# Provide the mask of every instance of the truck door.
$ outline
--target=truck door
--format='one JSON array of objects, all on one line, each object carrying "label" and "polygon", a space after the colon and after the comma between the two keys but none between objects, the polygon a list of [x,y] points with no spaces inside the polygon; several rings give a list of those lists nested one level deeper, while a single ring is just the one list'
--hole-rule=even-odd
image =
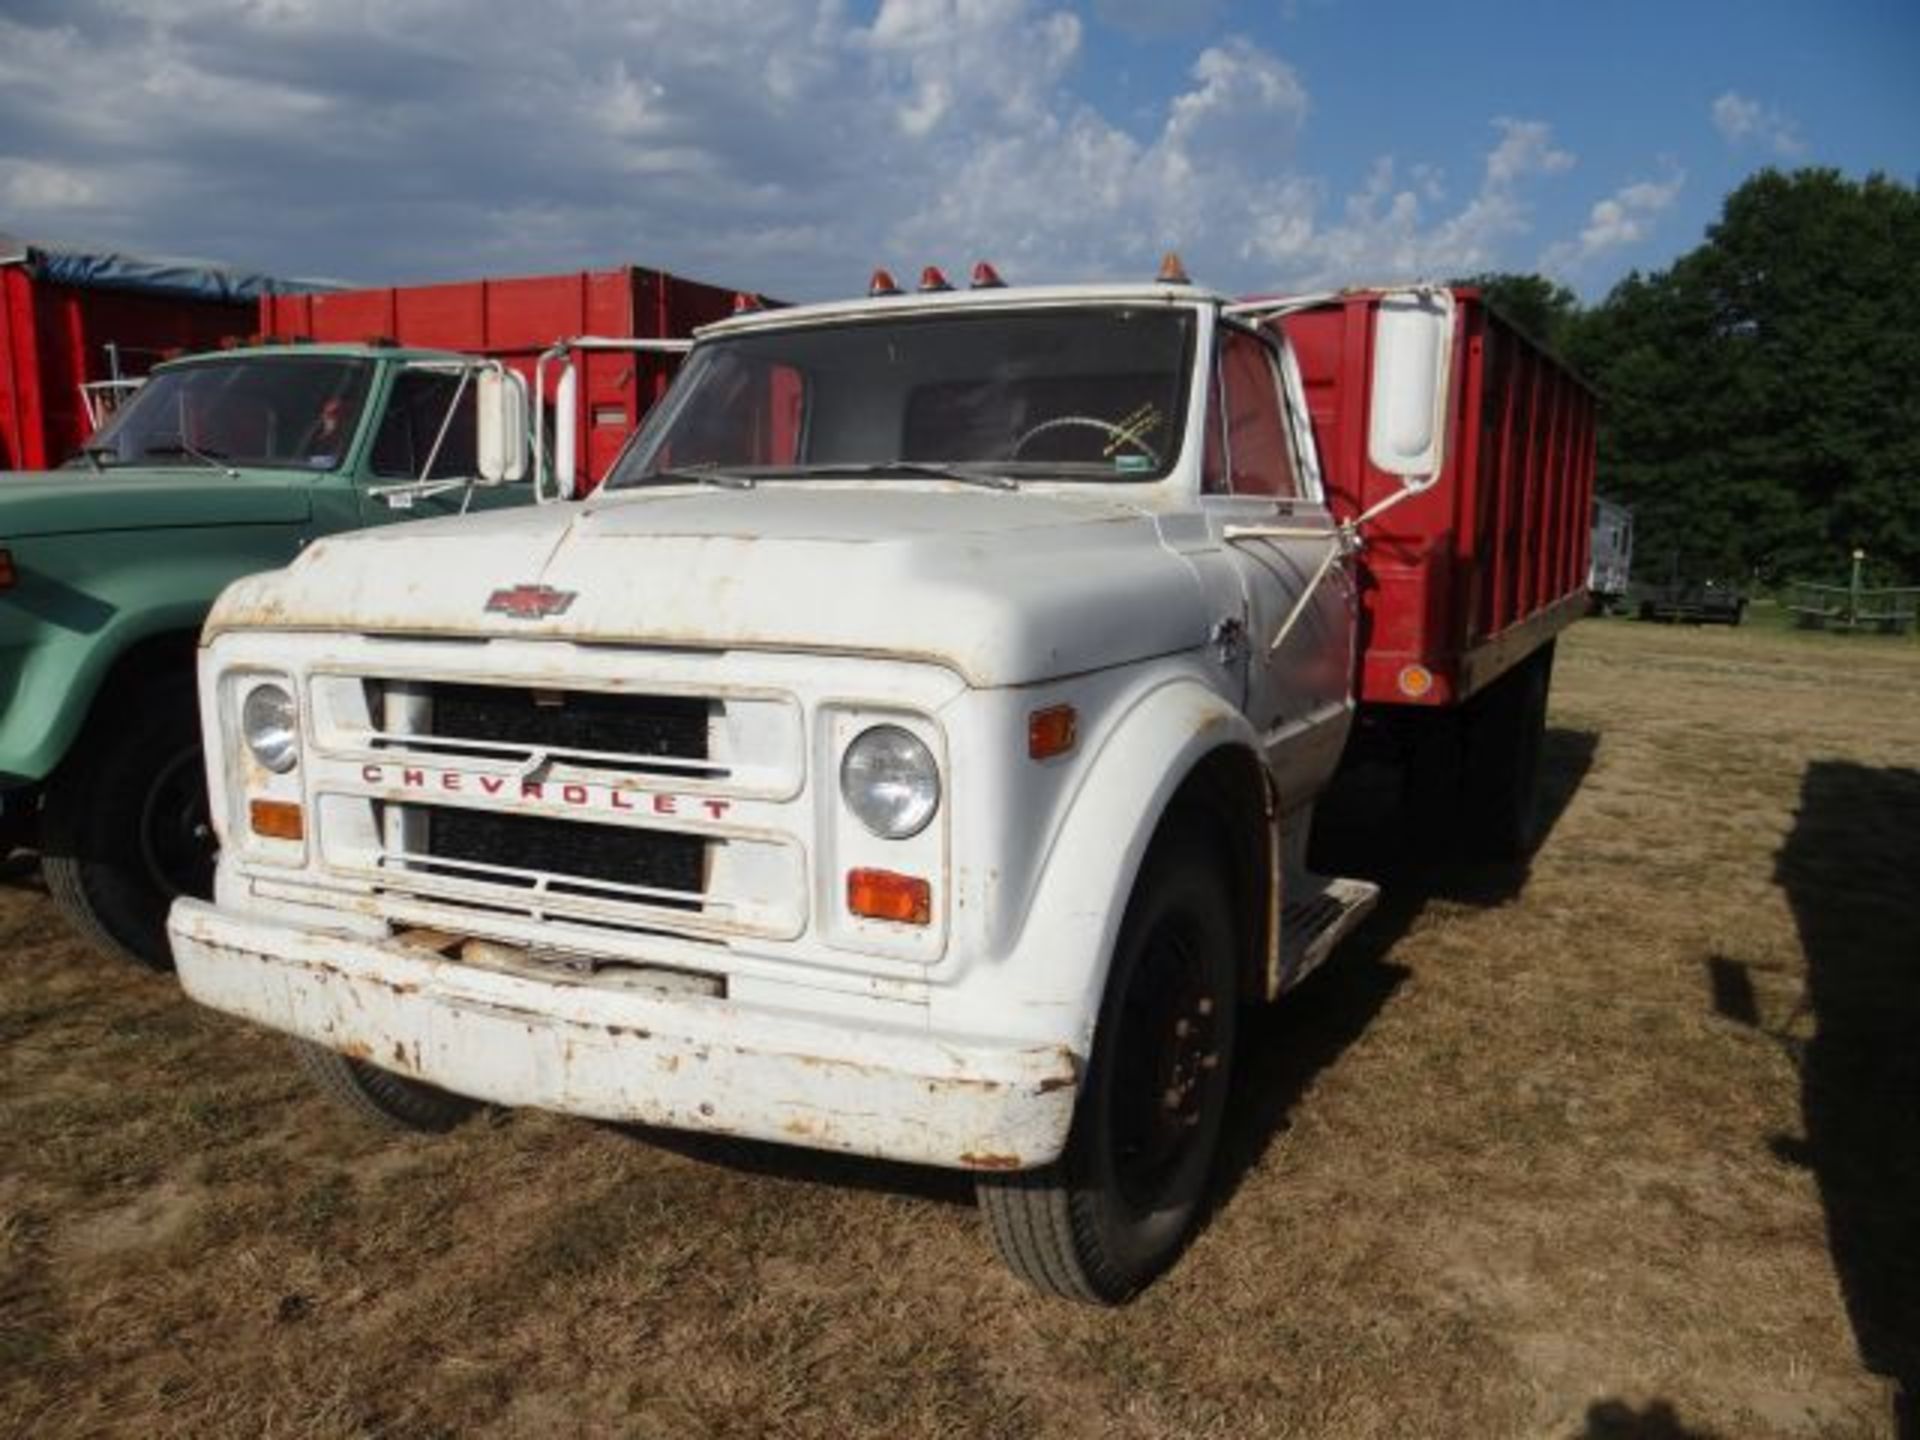
[{"label": "truck door", "polygon": [[372,439],[360,501],[363,523],[371,524],[448,515],[531,500],[531,482],[471,488],[459,483],[476,475],[477,424],[474,373],[449,365],[406,365],[394,374]]},{"label": "truck door", "polygon": [[[1338,760],[1351,719],[1354,652],[1354,583],[1348,560],[1335,559],[1314,583],[1336,542],[1336,529],[1319,482],[1297,383],[1290,397],[1281,356],[1261,334],[1225,321],[1218,329],[1202,488],[1209,524],[1238,574],[1246,602],[1247,714],[1259,733],[1284,807],[1308,797],[1322,784]],[[1234,531],[1247,528],[1300,533],[1236,537]],[[1298,425],[1290,419],[1290,405],[1300,406]]]}]

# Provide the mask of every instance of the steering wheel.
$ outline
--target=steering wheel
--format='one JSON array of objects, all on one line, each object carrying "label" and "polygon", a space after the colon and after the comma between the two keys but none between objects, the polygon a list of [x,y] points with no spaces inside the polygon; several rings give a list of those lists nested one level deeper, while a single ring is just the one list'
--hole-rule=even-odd
[{"label": "steering wheel", "polygon": [[1010,458],[1018,458],[1029,442],[1039,436],[1055,429],[1073,427],[1096,429],[1112,437],[1117,444],[1131,445],[1147,457],[1156,468],[1163,463],[1160,454],[1139,436],[1123,426],[1094,416],[1068,414],[1055,417],[1033,426],[1018,437],[1013,444]]}]

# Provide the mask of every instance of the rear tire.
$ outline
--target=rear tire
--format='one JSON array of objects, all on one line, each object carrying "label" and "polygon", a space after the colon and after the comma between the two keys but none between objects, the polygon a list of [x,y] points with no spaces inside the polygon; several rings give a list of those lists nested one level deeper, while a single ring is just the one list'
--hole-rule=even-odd
[{"label": "rear tire", "polygon": [[42,869],[50,894],[71,923],[101,950],[159,972],[174,966],[164,925],[175,897],[211,897],[215,854],[194,686],[190,677],[152,684],[127,698],[126,714],[102,713],[47,786],[42,815]]},{"label": "rear tire", "polygon": [[992,1245],[1013,1272],[1042,1293],[1091,1303],[1114,1304],[1130,1298],[1180,1256],[1202,1215],[1225,1111],[1235,1034],[1237,948],[1230,899],[1209,851],[1176,835],[1156,843],[1128,904],[1068,1145],[1060,1160],[1038,1170],[978,1176],[977,1195]]},{"label": "rear tire", "polygon": [[1520,861],[1530,855],[1537,837],[1540,771],[1554,648],[1549,642],[1474,699],[1465,722],[1462,780],[1468,844],[1475,858],[1500,862]]},{"label": "rear tire", "polygon": [[364,1119],[389,1129],[445,1134],[481,1108],[481,1103],[399,1075],[363,1061],[352,1059],[307,1041],[292,1041],[304,1070],[327,1096]]}]

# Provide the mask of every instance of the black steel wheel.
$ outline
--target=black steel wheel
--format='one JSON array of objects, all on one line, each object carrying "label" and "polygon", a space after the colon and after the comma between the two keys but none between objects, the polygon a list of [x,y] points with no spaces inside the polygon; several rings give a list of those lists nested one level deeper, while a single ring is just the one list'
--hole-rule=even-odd
[{"label": "black steel wheel", "polygon": [[194,692],[188,679],[153,684],[125,713],[102,715],[48,785],[42,817],[42,869],[51,895],[77,929],[100,948],[153,970],[171,970],[172,958],[165,932],[166,915],[176,897],[210,897],[217,849],[210,816]]},{"label": "black steel wheel", "polygon": [[1019,1277],[1046,1293],[1093,1303],[1116,1304],[1132,1296],[1179,1257],[1201,1218],[1225,1112],[1236,1027],[1236,939],[1228,895],[1211,851],[1175,833],[1157,842],[1129,904],[1115,953],[1091,1058],[1066,1151],[1058,1161],[1039,1170],[980,1176],[975,1187],[990,1237],[1000,1256]]}]

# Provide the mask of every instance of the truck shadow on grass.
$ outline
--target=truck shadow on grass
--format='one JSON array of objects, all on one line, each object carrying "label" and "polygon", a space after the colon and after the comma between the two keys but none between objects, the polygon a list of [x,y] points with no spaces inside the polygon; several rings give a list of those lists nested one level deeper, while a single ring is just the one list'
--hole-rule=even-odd
[{"label": "truck shadow on grass", "polygon": [[[1774,1153],[1810,1169],[1820,1189],[1831,1251],[1862,1362],[1896,1384],[1896,1432],[1920,1437],[1920,771],[1825,760],[1808,765],[1795,824],[1778,856],[1776,874],[1796,919],[1806,963],[1806,1008],[1813,1022],[1813,1036],[1803,1044],[1781,1035],[1801,1073],[1804,1138],[1776,1137]],[[1735,963],[1716,956],[1709,966],[1716,1008],[1730,1019],[1765,1029]]]},{"label": "truck shadow on grass", "polygon": [[[1214,1209],[1225,1206],[1277,1137],[1284,1133],[1300,1096],[1356,1041],[1411,972],[1391,959],[1393,951],[1431,900],[1491,906],[1511,900],[1525,887],[1529,862],[1475,864],[1421,853],[1400,809],[1397,774],[1363,772],[1330,796],[1317,822],[1311,864],[1318,873],[1355,875],[1383,886],[1376,909],[1316,974],[1280,1002],[1250,1011],[1242,1026],[1234,1085],[1216,1180]],[[1535,851],[1545,844],[1592,766],[1599,742],[1594,732],[1549,728],[1543,740]]]}]

